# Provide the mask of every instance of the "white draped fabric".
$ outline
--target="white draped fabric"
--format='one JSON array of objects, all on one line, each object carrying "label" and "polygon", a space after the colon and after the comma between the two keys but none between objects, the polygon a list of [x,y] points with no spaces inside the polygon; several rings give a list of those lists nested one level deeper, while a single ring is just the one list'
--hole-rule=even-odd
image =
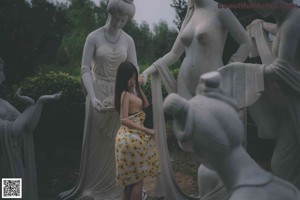
[{"label": "white draped fabric", "polygon": [[[255,43],[256,52],[259,54],[264,65],[254,64],[237,63],[224,67],[219,70],[223,76],[223,89],[227,90],[239,103],[241,107],[249,106],[250,113],[258,129],[258,133],[259,137],[267,139],[276,139],[276,142],[271,162],[271,166],[273,174],[294,184],[299,190],[300,186],[300,131],[300,71],[293,64],[281,59],[272,59],[273,55],[271,53],[270,42],[264,31],[261,23],[257,23],[248,28],[249,33]],[[263,68],[267,64],[280,80],[264,80]]]}]

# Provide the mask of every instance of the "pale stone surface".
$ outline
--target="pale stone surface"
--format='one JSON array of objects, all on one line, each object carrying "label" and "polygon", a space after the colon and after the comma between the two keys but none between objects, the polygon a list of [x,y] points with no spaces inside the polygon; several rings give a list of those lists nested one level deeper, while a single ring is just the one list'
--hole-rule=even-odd
[{"label": "pale stone surface", "polygon": [[211,80],[221,79],[219,72],[211,72],[202,76],[202,82],[198,88],[198,94],[190,100],[187,100],[177,94],[171,94],[165,99],[164,108],[166,112],[173,115],[175,119],[174,127],[176,136],[182,149],[191,153],[204,164],[218,172],[228,191],[228,200],[250,200],[254,199],[261,200],[269,199],[276,200],[293,200],[300,199],[300,194],[297,188],[288,182],[273,176],[268,172],[264,171],[248,154],[242,145],[244,139],[243,128],[243,124],[238,115],[238,105],[233,99],[217,87],[209,87],[207,83]]},{"label": "pale stone surface", "polygon": [[[171,167],[168,161],[168,151],[165,144],[165,128],[161,102],[161,94],[159,94],[160,80],[161,79],[168,92],[176,92],[184,98],[189,99],[193,97],[198,83],[200,75],[217,69],[223,66],[222,57],[225,42],[228,32],[240,45],[235,54],[231,57],[229,62],[239,61],[241,62],[245,60],[251,49],[251,40],[244,29],[229,9],[219,9],[216,1],[209,0],[188,0],[188,11],[184,21],[182,27],[170,52],[165,55],[154,63],[142,73],[143,76],[146,83],[148,75],[153,74],[152,79],[152,90],[154,114],[154,127],[159,134],[156,138],[158,145],[158,150],[162,161],[162,173],[158,182],[158,187],[157,196],[164,196],[168,199],[190,199],[182,193],[172,177],[171,172]],[[174,79],[167,68],[179,60],[185,52],[185,56],[180,67],[177,80]],[[203,179],[199,177],[199,188],[206,187],[206,183],[200,181]],[[211,175],[212,179],[218,179],[217,175],[211,171]],[[204,196],[210,189],[206,189],[199,192]],[[210,170],[208,169],[204,171],[207,175]],[[211,185],[211,190],[218,185]],[[217,183],[220,181],[216,180],[211,183]],[[199,175],[205,174],[200,172]],[[159,76],[156,74],[158,70]]]},{"label": "pale stone surface", "polygon": [[[21,95],[21,89],[18,89],[15,95],[17,99],[26,105],[26,109],[21,113],[8,102],[0,98],[0,179],[5,178],[22,178],[23,190],[23,200],[38,200],[38,191],[34,149],[33,138],[33,132],[39,121],[41,113],[43,109],[43,105],[48,102],[60,99],[62,92],[52,95],[44,95],[39,98],[36,103],[32,98]],[[5,76],[3,70],[4,63],[0,57],[0,84],[5,80]]]},{"label": "pale stone surface", "polygon": [[120,117],[113,107],[115,81],[117,69],[120,63],[127,60],[137,66],[137,62],[135,46],[133,39],[121,29],[134,15],[135,11],[135,7],[132,0],[110,0],[107,7],[109,15],[107,22],[105,25],[92,32],[87,36],[83,52],[81,75],[87,93],[86,100],[85,118],[84,133],[82,147],[80,173],[76,185],[71,190],[63,192],[59,195],[61,199],[67,199],[82,198],[98,200],[107,199],[122,199],[123,188],[116,187],[115,179],[116,175],[115,168],[115,159],[114,152],[115,146],[114,139],[120,125],[119,119]]},{"label": "pale stone surface", "polygon": [[[225,79],[232,80],[233,77],[237,77],[238,69],[244,69],[255,66],[257,73],[251,78],[238,81],[231,85],[231,90],[235,90],[242,85],[260,85],[262,76],[264,80],[264,86],[251,91],[245,89],[245,93],[252,94],[247,96],[257,97],[262,93],[261,97],[253,104],[246,102],[244,106],[249,106],[250,113],[258,129],[258,136],[265,139],[276,139],[275,146],[271,162],[271,166],[273,174],[292,183],[299,189],[300,187],[300,126],[300,62],[299,56],[300,52],[300,27],[299,23],[300,13],[300,9],[270,9],[264,10],[262,9],[257,11],[264,16],[272,15],[276,20],[276,24],[271,24],[257,19],[246,28],[254,42],[254,49],[251,56],[255,56],[259,55],[262,61],[263,65],[258,65],[239,63],[230,64],[224,67],[226,71],[231,70],[231,78],[223,74]],[[253,0],[250,2],[259,3],[273,3],[282,8],[292,1],[275,0],[271,1],[265,1]],[[271,42],[267,34],[274,34],[274,40]],[[220,70],[222,74],[223,69]]]}]

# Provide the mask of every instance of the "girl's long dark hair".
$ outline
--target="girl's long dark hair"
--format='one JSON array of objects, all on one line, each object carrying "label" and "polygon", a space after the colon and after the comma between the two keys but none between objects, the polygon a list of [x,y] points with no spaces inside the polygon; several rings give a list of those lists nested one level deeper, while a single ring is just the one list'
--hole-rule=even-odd
[{"label": "girl's long dark hair", "polygon": [[118,68],[117,73],[115,87],[115,100],[114,102],[116,110],[120,113],[121,99],[121,95],[123,91],[125,91],[130,92],[130,88],[128,88],[128,82],[130,78],[134,75],[135,75],[135,89],[139,98],[141,98],[143,107],[144,109],[144,100],[139,86],[138,79],[138,73],[137,69],[132,63],[125,61],[120,64]]}]

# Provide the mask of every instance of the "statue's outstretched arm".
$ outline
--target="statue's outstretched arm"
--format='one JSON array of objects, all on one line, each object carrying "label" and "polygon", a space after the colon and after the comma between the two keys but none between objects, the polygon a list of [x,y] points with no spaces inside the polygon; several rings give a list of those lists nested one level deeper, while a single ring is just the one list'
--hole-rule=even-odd
[{"label": "statue's outstretched arm", "polygon": [[38,123],[43,109],[44,103],[45,103],[57,100],[61,98],[62,92],[61,92],[51,95],[44,95],[39,98],[36,104],[31,105],[26,108],[15,121],[13,125],[14,133],[19,133],[23,131],[21,130],[25,130],[25,133],[32,133],[33,131],[36,127]]},{"label": "statue's outstretched arm", "polygon": [[20,101],[27,105],[31,105],[35,104],[35,101],[30,97],[21,95],[21,88],[18,88],[16,93],[15,94],[15,98],[16,98]]}]

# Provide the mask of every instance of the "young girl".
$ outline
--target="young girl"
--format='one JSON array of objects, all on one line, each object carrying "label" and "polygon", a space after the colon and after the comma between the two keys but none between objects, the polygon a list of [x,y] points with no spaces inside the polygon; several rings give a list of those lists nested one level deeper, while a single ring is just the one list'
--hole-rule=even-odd
[{"label": "young girl", "polygon": [[160,167],[154,137],[155,134],[153,129],[150,129],[143,126],[143,122],[145,118],[145,114],[143,110],[145,108],[149,105],[147,98],[141,90],[138,81],[138,72],[136,67],[130,62],[124,62],[120,64],[117,72],[115,92],[115,108],[120,114],[121,127],[119,129],[115,141],[116,173],[116,182],[118,186],[125,186],[124,196],[123,199],[130,200],[142,200],[142,193],[143,179],[148,176],[153,176],[160,172]]}]

